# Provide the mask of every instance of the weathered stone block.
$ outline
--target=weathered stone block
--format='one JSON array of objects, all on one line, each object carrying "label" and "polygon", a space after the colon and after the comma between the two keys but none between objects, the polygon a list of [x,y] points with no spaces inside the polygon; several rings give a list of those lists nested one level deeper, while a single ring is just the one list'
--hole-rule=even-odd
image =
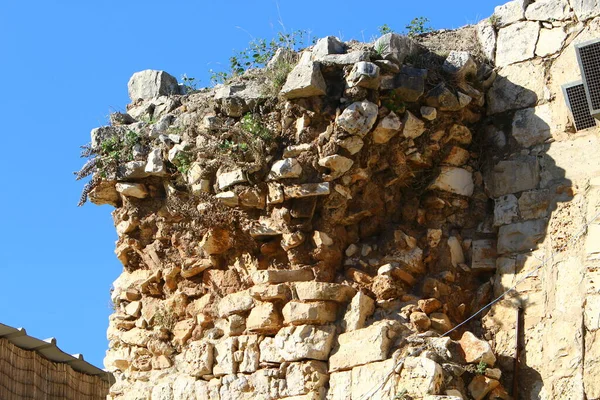
[{"label": "weathered stone block", "polygon": [[310,52],[304,52],[301,59],[288,75],[287,79],[280,93],[287,99],[291,99],[324,95],[327,90],[326,83],[321,72],[319,63],[312,61]]},{"label": "weathered stone block", "polygon": [[179,86],[176,78],[163,71],[151,70],[144,70],[133,74],[128,83],[128,93],[131,100],[135,102],[141,99],[145,100],[155,98],[163,95],[167,96],[175,94],[179,94]]},{"label": "weathered stone block", "polygon": [[496,244],[495,240],[485,239],[477,240],[472,242],[472,263],[471,267],[473,271],[492,271],[496,269],[496,261],[497,257]]},{"label": "weathered stone block", "polygon": [[498,71],[498,76],[487,93],[488,114],[495,114],[511,110],[534,106],[540,101],[544,100],[544,90],[545,86],[544,69],[541,61],[533,60],[509,65],[502,68]]},{"label": "weathered stone block", "polygon": [[537,157],[525,156],[517,159],[511,160],[500,161],[486,177],[486,186],[492,197],[496,198],[508,194],[515,193],[536,188],[540,180],[539,167]]},{"label": "weathered stone block", "polygon": [[375,301],[364,293],[359,291],[354,296],[347,309],[343,321],[343,326],[346,332],[363,328],[366,320],[375,310]]},{"label": "weathered stone block", "polygon": [[364,137],[372,128],[376,121],[378,113],[378,108],[375,104],[365,100],[365,101],[353,103],[344,109],[344,111],[337,117],[336,121],[339,126],[347,132],[353,135]]},{"label": "weathered stone block", "polygon": [[474,188],[472,173],[462,168],[450,167],[446,167],[442,166],[440,173],[433,183],[431,184],[430,189],[435,189],[470,197],[473,194]]},{"label": "weathered stone block", "polygon": [[327,360],[332,347],[335,336],[335,326],[329,325],[320,326],[308,325],[294,326],[282,328],[275,337],[273,344],[278,351],[281,358],[286,361],[296,361],[304,359]]},{"label": "weathered stone block", "polygon": [[397,386],[399,388],[404,388],[409,395],[419,398],[428,395],[439,394],[443,383],[443,371],[440,365],[429,359],[421,357],[406,357],[402,368]]},{"label": "weathered stone block", "polygon": [[502,67],[510,64],[529,59],[534,57],[536,44],[538,39],[540,27],[538,22],[525,21],[516,23],[507,27],[500,29],[498,36],[496,54],[496,65]]},{"label": "weathered stone block", "polygon": [[307,303],[296,301],[290,301],[284,306],[282,311],[285,324],[299,325],[308,324],[312,324],[319,325],[336,321],[337,304],[333,302],[320,301]]},{"label": "weathered stone block", "polygon": [[534,21],[560,21],[572,18],[573,14],[570,6],[568,0],[537,0],[529,5],[526,10],[525,15],[526,19]]},{"label": "weathered stone block", "polygon": [[392,341],[396,334],[397,327],[388,321],[375,324],[369,327],[341,334],[338,338],[338,344],[339,346],[329,359],[329,368],[330,372],[349,369],[355,366],[360,365],[367,364],[371,362],[385,360],[388,355],[388,351]]},{"label": "weathered stone block", "polygon": [[497,248],[498,254],[502,254],[516,252],[522,252],[529,251],[537,246],[537,243],[543,240],[546,233],[547,221],[543,219],[537,219],[524,222],[501,226],[498,233],[498,243]]},{"label": "weathered stone block", "polygon": [[544,142],[551,137],[551,131],[552,119],[551,110],[548,103],[540,106],[516,111],[512,124],[512,135],[519,144],[523,147],[530,147]]},{"label": "weathered stone block", "polygon": [[512,223],[518,220],[519,214],[519,207],[517,198],[513,194],[509,194],[495,199],[494,216],[494,226],[498,226],[505,225]]}]

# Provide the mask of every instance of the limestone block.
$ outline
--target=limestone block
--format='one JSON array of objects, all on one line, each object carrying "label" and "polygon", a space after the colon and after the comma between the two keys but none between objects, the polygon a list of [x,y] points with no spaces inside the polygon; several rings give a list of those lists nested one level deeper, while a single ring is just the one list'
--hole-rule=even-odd
[{"label": "limestone block", "polygon": [[600,15],[600,2],[597,0],[570,0],[571,7],[573,8],[574,12],[578,19],[578,20],[583,21]]},{"label": "limestone block", "polygon": [[238,337],[238,342],[237,353],[240,354],[239,369],[238,367],[240,373],[252,373],[258,370],[259,366],[259,350],[260,336],[256,335],[243,335]]},{"label": "limestone block", "polygon": [[344,54],[334,54],[326,55],[322,57],[315,58],[315,60],[320,62],[323,66],[348,66],[353,65],[359,62],[366,61],[370,61],[370,55],[368,52],[359,50]]},{"label": "limestone block", "polygon": [[301,326],[291,326],[280,329],[274,339],[274,345],[278,350],[281,358],[286,361],[296,361],[304,359],[327,360],[332,347],[335,336],[335,326],[331,325],[318,326],[310,325],[303,325]]},{"label": "limestone block", "polygon": [[347,132],[353,135],[364,137],[372,128],[376,121],[378,113],[378,106],[366,100],[353,103],[344,109],[344,111],[337,117],[336,121],[339,126]]},{"label": "limestone block", "polygon": [[213,369],[214,355],[213,345],[204,341],[193,341],[187,345],[183,353],[184,366],[182,370],[190,376],[199,377],[203,375],[211,374]]},{"label": "limestone block", "polygon": [[456,95],[442,82],[434,87],[430,91],[425,94],[425,101],[428,106],[434,107],[441,111],[457,111],[462,108]]},{"label": "limestone block", "polygon": [[486,177],[485,181],[486,186],[492,197],[496,198],[508,194],[515,193],[536,188],[540,180],[539,165],[536,157],[529,156],[525,156],[512,160],[508,160],[500,161]]},{"label": "limestone block", "polygon": [[461,79],[464,79],[467,75],[474,76],[477,72],[477,65],[475,61],[469,52],[463,51],[458,51],[452,50],[447,57],[442,65],[442,69],[447,73],[455,75]]},{"label": "limestone block", "polygon": [[573,183],[598,176],[600,176],[600,164],[598,161],[597,149],[600,144],[600,136],[592,133],[591,135],[579,136],[572,140],[557,142],[551,144],[546,154],[547,159],[544,160],[545,172],[549,175],[546,179],[568,179]]},{"label": "limestone block", "polygon": [[586,397],[589,399],[593,399],[600,398],[600,383],[598,379],[600,372],[600,330],[592,332],[587,332],[585,335],[585,357],[583,365],[583,381]]},{"label": "limestone block", "polygon": [[176,323],[172,331],[173,333],[173,343],[179,346],[183,346],[192,336],[192,332],[196,325],[196,321],[194,317],[186,320],[179,321]]},{"label": "limestone block", "polygon": [[345,52],[345,47],[343,43],[336,37],[332,36],[328,36],[318,40],[312,50],[312,54],[313,58],[317,59],[324,56],[331,54],[341,54]]},{"label": "limestone block", "polygon": [[148,196],[148,192],[144,184],[136,183],[129,183],[121,182],[116,184],[115,189],[120,193],[125,196],[129,197],[133,197],[142,199]]},{"label": "limestone block", "polygon": [[559,51],[562,47],[567,36],[567,35],[562,26],[557,28],[549,29],[541,29],[540,34],[536,48],[536,55],[541,57],[545,57],[553,54]]},{"label": "limestone block", "polygon": [[425,131],[425,123],[415,116],[409,111],[407,110],[402,120],[403,129],[402,131],[404,138],[414,139],[422,135]]},{"label": "limestone block", "polygon": [[195,388],[196,400],[220,400],[219,390],[221,385],[220,379],[215,378],[208,381],[201,380],[196,380],[195,384]]},{"label": "limestone block", "polygon": [[421,357],[405,357],[397,387],[405,389],[409,395],[419,398],[428,395],[432,395],[439,394],[443,383],[443,372],[441,366],[429,359]]},{"label": "limestone block", "polygon": [[552,116],[550,107],[547,103],[538,107],[519,110],[514,114],[512,125],[512,134],[516,141],[523,147],[531,147],[531,146],[544,143],[551,136]]},{"label": "limestone block", "polygon": [[332,372],[349,369],[355,366],[366,364],[371,362],[385,360],[388,355],[388,351],[393,339],[396,335],[396,326],[389,321],[384,321],[365,328],[340,334],[338,338],[338,348],[329,359],[329,371]]},{"label": "limestone block", "polygon": [[299,62],[288,75],[287,79],[280,93],[287,99],[291,99],[324,95],[327,90],[327,86],[322,74],[319,63],[310,60],[312,56],[310,52],[304,52]]},{"label": "limestone block", "polygon": [[221,228],[213,228],[208,231],[203,237],[199,245],[206,253],[210,255],[221,254],[225,253],[232,245],[230,234],[228,230]]},{"label": "limestone block", "polygon": [[369,89],[378,89],[380,84],[380,68],[376,64],[369,62],[364,61],[360,61],[354,65],[347,79],[349,87],[357,86],[362,87]]},{"label": "limestone block", "polygon": [[600,224],[593,224],[588,226],[585,244],[585,250],[588,255],[597,255],[600,251]]},{"label": "limestone block", "polygon": [[351,168],[354,163],[353,160],[346,157],[335,154],[318,159],[318,164],[322,167],[327,168],[329,171],[328,180],[336,179],[340,177],[347,172]]},{"label": "limestone block", "polygon": [[435,189],[457,194],[470,197],[473,193],[474,189],[474,184],[471,172],[461,168],[454,167],[442,166],[440,173],[435,180],[430,186],[430,189]]},{"label": "limestone block", "polygon": [[289,286],[285,284],[256,284],[250,288],[250,292],[251,296],[258,300],[263,301],[279,301],[277,300],[285,301],[291,298],[291,292]]},{"label": "limestone block", "polygon": [[324,182],[322,183],[312,183],[296,185],[284,186],[284,193],[286,198],[301,198],[317,196],[330,195],[330,182]]},{"label": "limestone block", "polygon": [[294,158],[285,158],[285,159],[277,161],[272,165],[271,170],[269,175],[269,179],[275,180],[293,178],[299,178],[302,174],[302,168],[299,162]]},{"label": "limestone block", "polygon": [[537,220],[531,220],[519,223],[501,226],[498,233],[498,241],[497,248],[498,254],[502,254],[516,252],[525,252],[535,248],[540,241],[544,238],[546,233],[547,221],[543,219],[539,219]]},{"label": "limestone block", "polygon": [[246,327],[250,332],[266,334],[276,333],[283,324],[281,315],[273,303],[267,302],[263,302],[252,309],[246,322]]},{"label": "limestone block", "polygon": [[[354,399],[393,399],[398,393],[401,387],[398,384],[398,375],[395,373],[389,374],[396,368],[396,362],[393,358],[381,362],[377,362],[355,367],[351,372],[351,398],[347,392],[345,397],[338,397],[335,399],[346,400],[349,398]],[[382,388],[375,385],[383,384]]]},{"label": "limestone block", "polygon": [[311,269],[303,268],[304,269],[290,270],[277,270],[273,269],[256,271],[252,273],[252,279],[255,284],[260,284],[264,283],[275,284],[289,282],[293,282],[310,281],[314,279],[314,274]]},{"label": "limestone block", "polygon": [[152,388],[151,397],[152,400],[173,400],[173,391],[170,382],[161,382]]},{"label": "limestone block", "polygon": [[247,180],[245,173],[242,169],[236,169],[232,171],[217,173],[217,183],[219,190],[223,190],[236,184],[246,182]]},{"label": "limestone block", "polygon": [[345,149],[352,155],[356,154],[361,150],[364,145],[364,141],[360,137],[356,136],[350,136],[342,139],[338,138],[335,139],[336,144]]},{"label": "limestone block", "polygon": [[519,214],[519,206],[517,198],[513,194],[509,194],[495,199],[494,216],[494,226],[499,226],[509,224],[514,222],[518,220]]},{"label": "limestone block", "polygon": [[432,313],[428,316],[431,322],[431,328],[441,333],[445,333],[452,329],[453,325],[449,318],[446,314],[442,313]]},{"label": "limestone block", "polygon": [[163,95],[167,96],[175,94],[179,94],[179,86],[176,78],[163,71],[151,70],[144,70],[133,74],[128,83],[128,93],[130,98],[134,103],[140,99],[146,100],[158,97]]},{"label": "limestone block", "polygon": [[400,119],[394,112],[390,112],[387,116],[380,121],[377,126],[373,132],[373,142],[379,144],[386,143],[393,137],[398,134],[402,126]]},{"label": "limestone block", "polygon": [[342,325],[346,332],[364,328],[366,319],[371,316],[375,309],[375,301],[370,297],[362,292],[359,291],[355,294],[347,308]]},{"label": "limestone block", "polygon": [[346,303],[353,297],[357,290],[348,285],[322,282],[316,282],[312,281],[310,282],[298,282],[294,284],[294,289],[299,300],[304,301],[332,301],[340,303]]},{"label": "limestone block", "polygon": [[436,119],[437,117],[437,110],[433,107],[426,106],[422,106],[420,109],[421,116],[425,119],[431,121]]},{"label": "limestone block", "polygon": [[392,61],[399,65],[402,65],[406,56],[413,54],[417,50],[417,46],[415,42],[407,36],[394,33],[389,33],[382,36],[375,42],[374,47],[376,49],[381,49],[381,54],[384,59]]},{"label": "limestone block", "polygon": [[398,74],[391,76],[383,76],[381,84],[381,89],[386,90],[393,90],[394,95],[400,100],[406,102],[415,102],[423,95],[425,88],[425,80],[427,76],[427,70],[403,65]]},{"label": "limestone block", "polygon": [[[147,169],[147,164],[143,161],[131,161],[124,164],[118,166],[116,176],[118,181],[123,181],[139,179],[147,177],[151,174]],[[148,162],[150,162],[157,153],[153,151],[148,155]],[[160,155],[160,163],[162,163],[162,155]],[[159,161],[155,160],[157,166]]]},{"label": "limestone block", "polygon": [[285,369],[285,387],[281,392],[281,396],[295,396],[307,394],[311,392],[319,392],[324,387],[328,380],[327,367],[327,363],[320,361],[311,360],[304,362],[291,362]]},{"label": "limestone block", "polygon": [[451,262],[454,267],[456,267],[461,264],[465,263],[465,258],[462,246],[460,242],[456,236],[449,237],[447,242],[450,253]]},{"label": "limestone block", "polygon": [[182,375],[178,375],[175,379],[172,385],[173,391],[173,400],[196,400],[195,391],[195,383],[196,379],[194,377]]},{"label": "limestone block", "polygon": [[282,311],[285,325],[286,324],[298,325],[309,324],[321,325],[330,322],[336,322],[337,304],[333,302],[320,301],[307,303],[296,301],[290,301],[284,306]]},{"label": "limestone block", "polygon": [[533,58],[535,54],[535,47],[538,39],[540,27],[538,22],[524,21],[506,27],[499,30],[497,43],[496,56],[496,65],[500,67]]},{"label": "limestone block", "polygon": [[148,331],[144,329],[134,328],[130,330],[122,333],[120,339],[125,344],[137,346],[142,347],[146,347],[149,341],[152,337],[152,331]]},{"label": "limestone block", "polygon": [[536,21],[563,21],[572,18],[573,14],[570,10],[571,8],[567,0],[537,0],[529,5],[526,9],[525,15],[526,19]]},{"label": "limestone block", "polygon": [[474,400],[483,400],[489,392],[495,388],[500,385],[500,382],[494,379],[491,379],[483,375],[477,375],[471,382],[468,387],[470,393]]},{"label": "limestone block", "polygon": [[352,380],[352,371],[340,371],[329,375],[329,387],[326,399],[329,400],[347,400],[351,398]]},{"label": "limestone block", "polygon": [[489,20],[484,20],[477,24],[477,37],[482,50],[483,54],[489,61],[493,62],[495,58],[496,42],[497,37],[496,35],[496,31],[494,27]]},{"label": "limestone block", "polygon": [[530,1],[531,0],[512,0],[502,5],[495,7],[493,15],[496,21],[498,27],[502,27],[525,19],[525,10]]},{"label": "limestone block", "polygon": [[442,161],[445,164],[453,166],[461,166],[465,164],[469,159],[470,155],[469,151],[458,146],[452,146],[448,152],[446,156]]},{"label": "limestone block", "polygon": [[227,192],[222,192],[215,195],[215,198],[221,202],[225,205],[231,207],[236,207],[239,203],[239,198],[237,194],[235,192],[231,191],[225,191]]},{"label": "limestone block", "polygon": [[487,93],[488,114],[496,114],[510,110],[531,107],[544,100],[544,91],[545,87],[544,68],[541,61],[537,60],[532,60],[509,65],[502,68],[498,71],[498,75],[491,87]]},{"label": "limestone block", "polygon": [[541,190],[537,191],[531,191],[523,192],[519,198],[518,203],[521,216],[524,220],[544,218],[548,215],[550,204],[550,194],[548,190]]},{"label": "limestone block", "polygon": [[496,269],[496,258],[497,260],[496,241],[489,239],[481,239],[472,241],[472,260],[471,267],[474,272],[482,271],[492,271]]},{"label": "limestone block", "polygon": [[470,332],[466,331],[462,336],[459,343],[464,353],[466,363],[478,363],[481,361],[485,362],[488,367],[493,367],[496,361],[496,358],[489,343],[484,340],[478,339],[475,335]]},{"label": "limestone block", "polygon": [[214,346],[214,364],[212,373],[216,376],[229,375],[237,373],[238,363],[236,360],[235,354],[237,350],[238,338],[236,337],[230,337],[226,339],[218,342]]},{"label": "limestone block", "polygon": [[247,311],[251,310],[254,306],[254,300],[250,294],[249,290],[245,290],[240,292],[229,294],[224,297],[219,301],[218,306],[218,313],[220,317],[226,317],[230,315]]},{"label": "limestone block", "polygon": [[428,317],[426,313],[422,312],[415,311],[410,314],[410,320],[411,322],[419,332],[424,332],[428,330],[431,326],[431,321],[429,317]]}]

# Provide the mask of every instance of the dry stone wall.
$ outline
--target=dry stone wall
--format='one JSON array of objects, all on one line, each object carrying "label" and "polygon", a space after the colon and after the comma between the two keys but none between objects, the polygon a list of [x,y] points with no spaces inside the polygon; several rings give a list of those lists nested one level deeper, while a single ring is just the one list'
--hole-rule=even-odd
[{"label": "dry stone wall", "polygon": [[[110,344],[104,364],[118,379],[109,396],[114,399],[468,399],[509,399],[514,377],[516,309],[524,308],[524,346],[517,380],[522,398],[597,398],[597,284],[600,220],[591,221],[600,207],[598,128],[574,133],[559,85],[578,79],[573,44],[598,34],[600,7],[595,4],[518,0],[497,8],[492,18],[473,26],[411,38],[387,33],[373,44],[343,43],[330,36],[295,56],[281,51],[264,71],[249,71],[224,85],[185,94],[174,78],[161,70],[136,73],[129,82],[130,103],[126,113],[113,114],[110,125],[92,130],[90,201],[115,206],[113,214],[119,238],[116,253],[125,270],[115,282],[112,297],[115,306],[108,332]],[[463,325],[468,318],[538,266],[541,260],[550,260],[487,312]],[[271,72],[294,56],[294,66],[281,90],[273,85]],[[570,241],[588,221],[593,223],[582,240]]]}]

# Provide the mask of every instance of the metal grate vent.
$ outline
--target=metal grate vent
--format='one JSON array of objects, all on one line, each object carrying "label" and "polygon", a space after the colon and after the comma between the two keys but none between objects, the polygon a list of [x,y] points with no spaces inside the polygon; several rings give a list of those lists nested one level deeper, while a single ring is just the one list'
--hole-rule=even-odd
[{"label": "metal grate vent", "polygon": [[593,127],[597,125],[596,120],[590,113],[589,106],[584,87],[582,81],[577,81],[562,86],[565,99],[572,114],[574,123],[577,131]]},{"label": "metal grate vent", "polygon": [[575,48],[579,65],[581,70],[585,92],[589,105],[591,115],[597,118],[600,118],[600,39],[595,40],[575,45]]}]

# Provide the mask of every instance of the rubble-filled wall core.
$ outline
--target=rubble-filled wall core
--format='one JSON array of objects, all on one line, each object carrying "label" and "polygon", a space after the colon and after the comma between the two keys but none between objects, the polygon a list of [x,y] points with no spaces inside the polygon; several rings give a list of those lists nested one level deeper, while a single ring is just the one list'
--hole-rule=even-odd
[{"label": "rubble-filled wall core", "polygon": [[[600,251],[600,195],[599,128],[575,132],[560,86],[580,78],[573,45],[600,36],[600,4],[587,0],[516,0],[496,8],[493,16],[477,25],[410,38],[390,32],[369,45],[326,37],[297,55],[280,51],[264,70],[251,70],[223,85],[183,94],[175,78],[162,71],[141,71],[130,79],[127,113],[114,113],[111,125],[94,129],[85,172],[94,172],[85,192],[95,204],[111,204],[119,238],[115,251],[125,270],[115,282],[105,367],[116,376],[109,399],[173,399],[509,399],[515,386],[523,399],[599,399],[600,364],[598,258]],[[270,72],[293,59],[293,67],[281,89],[274,84]],[[518,371],[514,371],[517,339],[521,347]],[[515,338],[519,309],[523,309],[519,338]]]}]

